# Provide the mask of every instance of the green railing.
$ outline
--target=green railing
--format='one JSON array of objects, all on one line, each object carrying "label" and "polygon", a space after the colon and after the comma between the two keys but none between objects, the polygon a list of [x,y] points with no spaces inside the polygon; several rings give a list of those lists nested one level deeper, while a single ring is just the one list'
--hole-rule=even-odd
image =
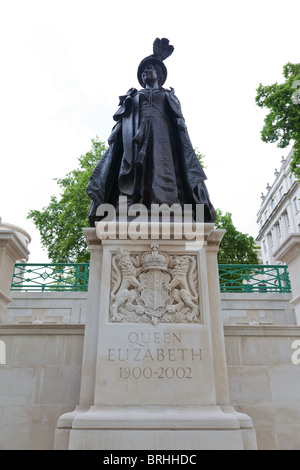
[{"label": "green railing", "polygon": [[220,288],[221,292],[239,292],[250,293],[255,292],[266,293],[270,292],[287,293],[291,293],[291,286],[287,266],[283,265],[219,265],[219,272]]},{"label": "green railing", "polygon": [[62,263],[37,264],[27,263],[16,263],[15,266],[11,288],[12,291],[87,291],[88,289],[89,264],[85,263],[68,264]]},{"label": "green railing", "polygon": [[[15,267],[11,289],[13,291],[88,291],[89,263],[66,264],[62,263],[37,264],[25,263],[17,263]],[[287,266],[283,265],[219,265],[219,272],[220,288],[221,292],[240,292],[247,293],[256,292],[265,293],[272,292],[287,293],[291,292],[291,288]]]}]

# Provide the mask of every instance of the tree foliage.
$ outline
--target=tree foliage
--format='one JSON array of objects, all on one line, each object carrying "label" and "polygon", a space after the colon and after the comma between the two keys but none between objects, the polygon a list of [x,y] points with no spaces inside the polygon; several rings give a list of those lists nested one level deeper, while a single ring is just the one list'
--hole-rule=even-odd
[{"label": "tree foliage", "polygon": [[224,215],[220,209],[216,209],[217,214],[217,218],[214,226],[219,229],[225,229],[226,232],[220,244],[218,255],[218,264],[259,264],[259,261],[254,238],[237,230],[232,221],[232,214],[227,212]]},{"label": "tree foliage", "polygon": [[291,162],[291,170],[300,181],[300,64],[287,63],[283,68],[284,83],[278,84],[277,82],[268,86],[259,85],[255,100],[257,105],[262,108],[267,108],[269,111],[264,120],[264,125],[261,134],[262,141],[276,143],[279,148],[286,148],[291,142],[294,150]]},{"label": "tree foliage", "polygon": [[105,151],[107,146],[97,138],[92,141],[92,149],[85,154],[79,157],[79,167],[69,173],[63,179],[55,179],[61,190],[60,198],[52,195],[49,205],[41,210],[31,210],[28,215],[28,218],[32,219],[40,233],[42,246],[46,248],[49,259],[53,262],[71,263],[72,262],[88,262],[90,257],[85,238],[82,229],[89,226],[88,215],[91,201],[86,192],[86,189],[91,173]]},{"label": "tree foliage", "polygon": [[206,155],[203,155],[196,147],[194,150],[197,157],[202,167],[205,168],[204,160],[205,156]]},{"label": "tree foliage", "polygon": [[[46,248],[49,258],[52,262],[75,263],[89,262],[90,256],[82,229],[89,226],[88,215],[91,201],[85,191],[91,174],[94,168],[103,155],[106,149],[105,143],[96,138],[92,143],[92,149],[79,157],[79,167],[67,174],[64,178],[56,179],[61,191],[60,197],[52,196],[49,205],[41,210],[31,210],[28,215],[34,222],[40,233],[42,245]],[[227,230],[220,246],[219,263],[226,264],[240,263],[245,264],[257,264],[258,260],[254,247],[254,239],[238,231],[232,223],[231,214],[227,213],[223,215],[221,211],[217,210],[216,228],[223,228]],[[204,156],[196,149],[196,153],[202,165]]]}]

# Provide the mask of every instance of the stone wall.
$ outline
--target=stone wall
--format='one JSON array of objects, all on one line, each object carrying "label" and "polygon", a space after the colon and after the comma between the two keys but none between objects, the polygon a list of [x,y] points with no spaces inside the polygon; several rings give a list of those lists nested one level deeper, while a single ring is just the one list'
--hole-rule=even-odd
[{"label": "stone wall", "polygon": [[[0,449],[6,450],[37,449],[52,449],[55,429],[59,416],[65,412],[72,411],[78,403],[81,371],[84,325],[19,324],[11,325],[0,325]],[[253,420],[257,435],[258,449],[289,449],[300,450],[300,366],[292,363],[292,345],[295,340],[300,340],[300,326],[229,325],[224,327],[231,401],[237,410],[247,413]]]},{"label": "stone wall", "polygon": [[296,325],[295,309],[291,302],[292,294],[284,293],[221,293],[222,315],[224,325],[244,325],[248,324],[253,325]]},{"label": "stone wall", "polygon": [[291,355],[297,351],[292,347],[294,342],[298,340],[299,359],[300,357],[300,327],[278,326],[226,326],[225,331],[225,339],[231,402],[236,409],[246,413],[252,418],[257,435],[258,449],[300,450],[300,364],[293,364]]},{"label": "stone wall", "polygon": [[84,324],[86,319],[87,292],[69,292],[12,292],[11,296],[13,300],[8,306],[6,318],[6,323],[13,324],[29,324],[33,323],[38,324]]},{"label": "stone wall", "polygon": [[84,327],[79,325],[62,325],[54,327],[50,325],[0,325],[0,424],[0,449],[9,450],[37,450],[52,449],[55,429],[59,416],[66,411],[71,411],[78,402],[79,396]]},{"label": "stone wall", "polygon": [[[8,306],[6,319],[6,323],[30,324],[33,323],[53,324],[57,323],[74,324],[84,324],[86,319],[87,297],[87,292],[12,292],[11,295],[13,300]],[[228,325],[258,324],[265,325],[296,325],[294,308],[291,304],[292,294],[268,293],[221,293],[223,324]]]}]

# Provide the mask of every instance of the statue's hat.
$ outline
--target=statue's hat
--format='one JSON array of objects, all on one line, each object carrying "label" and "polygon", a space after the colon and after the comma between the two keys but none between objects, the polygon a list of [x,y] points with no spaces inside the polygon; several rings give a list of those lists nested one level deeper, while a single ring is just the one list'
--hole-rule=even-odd
[{"label": "statue's hat", "polygon": [[139,65],[137,74],[140,85],[144,87],[144,84],[142,78],[142,74],[144,69],[146,65],[151,64],[155,64],[159,65],[163,73],[163,78],[161,84],[162,86],[165,82],[167,77],[167,70],[163,62],[166,58],[170,56],[174,50],[173,46],[169,44],[169,40],[165,38],[160,39],[156,38],[153,44],[153,54],[144,58]]}]

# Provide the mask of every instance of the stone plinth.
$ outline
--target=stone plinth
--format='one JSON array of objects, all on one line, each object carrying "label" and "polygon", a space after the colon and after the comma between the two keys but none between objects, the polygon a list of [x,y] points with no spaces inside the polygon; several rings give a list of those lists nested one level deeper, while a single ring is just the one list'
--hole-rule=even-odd
[{"label": "stone plinth", "polygon": [[90,274],[80,400],[78,407],[73,412],[61,416],[57,426],[54,449],[128,449],[256,449],[256,439],[251,420],[247,415],[238,413],[230,406],[222,320],[217,258],[219,244],[224,234],[223,230],[215,230],[213,224],[204,224],[204,235],[197,240],[190,240],[185,231],[181,239],[175,239],[175,232],[171,234],[171,239],[123,239],[99,239],[95,229],[86,229],[85,233],[91,252]]},{"label": "stone plinth", "polygon": [[23,240],[18,236],[14,230],[9,230],[1,229],[0,232],[0,323],[5,323],[7,309],[7,305],[11,302],[10,292],[15,262],[18,260],[27,260],[28,258],[29,252]]},{"label": "stone plinth", "polygon": [[295,307],[295,312],[297,320],[297,324],[300,324],[300,234],[295,233],[286,238],[286,239],[274,253],[274,257],[279,261],[281,261],[287,264],[289,273],[293,297],[291,302]]}]

